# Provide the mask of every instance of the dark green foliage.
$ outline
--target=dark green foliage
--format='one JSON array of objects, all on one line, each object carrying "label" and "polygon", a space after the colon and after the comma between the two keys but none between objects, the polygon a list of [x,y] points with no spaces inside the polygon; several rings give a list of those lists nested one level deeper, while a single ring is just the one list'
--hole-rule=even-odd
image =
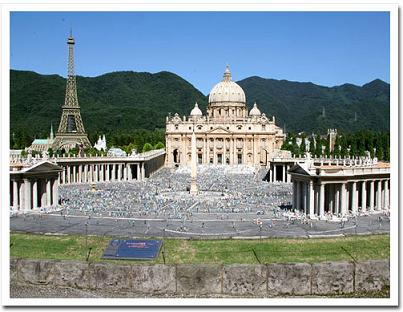
[{"label": "dark green foliage", "polygon": [[[170,72],[160,72],[155,74],[132,72],[115,72],[92,78],[77,76],[78,96],[85,128],[93,145],[101,134],[106,134],[108,146],[124,147],[132,143],[136,145],[136,149],[140,151],[146,142],[155,145],[158,141],[165,142],[164,135],[156,141],[141,138],[141,131],[160,129],[164,129],[166,116],[177,112],[181,115],[188,115],[195,102],[199,103],[200,107],[204,112],[207,104],[207,97],[182,78]],[[238,82],[245,91],[248,103],[257,102],[260,110],[270,117],[276,115],[276,123],[282,127],[286,122],[288,131],[325,133],[329,127],[345,132],[354,132],[360,129],[371,129],[375,131],[389,131],[389,84],[377,79],[361,87],[348,84],[330,88],[313,84],[251,77]],[[16,149],[31,145],[34,138],[48,138],[51,122],[56,130],[59,123],[65,94],[65,79],[57,75],[41,75],[33,72],[10,70],[10,147]],[[322,107],[326,109],[326,117],[322,117]],[[357,112],[357,121],[353,120]]]},{"label": "dark green foliage", "polygon": [[[282,127],[286,123],[288,131],[301,132],[299,131],[324,133],[331,128],[336,128],[340,131],[354,132],[360,129],[371,129],[375,131],[389,131],[389,119],[390,109],[389,84],[377,79],[361,87],[349,84],[329,88],[309,83],[294,82],[285,80],[266,79],[255,76],[242,80],[237,83],[244,89],[249,106],[256,101],[260,110],[267,115],[276,117],[276,123]],[[326,113],[322,118],[322,110],[324,106]],[[358,116],[355,122],[355,112]]]}]

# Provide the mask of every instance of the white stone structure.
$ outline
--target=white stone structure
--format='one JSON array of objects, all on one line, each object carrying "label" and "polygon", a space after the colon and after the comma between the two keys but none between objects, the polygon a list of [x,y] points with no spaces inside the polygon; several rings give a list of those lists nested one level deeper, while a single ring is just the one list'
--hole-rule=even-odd
[{"label": "white stone structure", "polygon": [[105,135],[103,135],[101,140],[101,136],[99,136],[99,138],[97,142],[95,143],[94,148],[98,150],[99,151],[103,151],[101,150],[106,151],[107,149],[106,140]]},{"label": "white stone structure", "polygon": [[10,206],[13,211],[28,211],[58,205],[58,196],[59,174],[62,170],[60,166],[48,161],[38,161],[31,165],[26,163],[14,163],[10,165]]},{"label": "white stone structure", "polygon": [[207,115],[204,116],[196,103],[189,116],[181,118],[178,114],[166,118],[166,164],[169,168],[175,165],[191,165],[191,140],[194,124],[195,126],[197,163],[202,164],[228,165],[243,164],[254,166],[267,166],[269,155],[274,151],[281,148],[284,138],[283,130],[276,125],[274,116],[271,120],[259,111],[256,102],[248,114],[245,93],[239,85],[232,81],[230,70],[227,65],[223,80],[212,88],[209,97]]},{"label": "white stone structure", "polygon": [[289,171],[293,184],[293,208],[303,213],[312,219],[319,218],[320,219],[367,213],[381,212],[390,208],[390,164],[370,159],[350,159],[336,160],[329,164],[322,162],[316,165],[311,159],[307,159],[305,162],[296,164]]}]

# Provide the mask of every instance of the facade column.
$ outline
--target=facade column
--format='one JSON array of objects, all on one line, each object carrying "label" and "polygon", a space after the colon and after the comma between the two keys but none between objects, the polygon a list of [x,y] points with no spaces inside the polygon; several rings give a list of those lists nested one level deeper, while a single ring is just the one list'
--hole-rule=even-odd
[{"label": "facade column", "polygon": [[79,164],[78,167],[78,182],[80,183],[84,182],[82,180],[82,164]]},{"label": "facade column", "polygon": [[116,164],[112,164],[112,179],[110,180],[115,181],[116,177]]},{"label": "facade column", "polygon": [[296,181],[297,185],[296,200],[296,210],[298,210],[299,212],[301,205],[300,206],[301,193],[301,183],[300,181]]},{"label": "facade column", "polygon": [[24,210],[31,210],[31,184],[29,180],[28,179],[24,179],[24,200],[25,198],[24,205]]},{"label": "facade column", "polygon": [[334,212],[336,215],[340,214],[340,186],[341,185],[337,184],[335,186],[335,205],[334,205],[335,207]]},{"label": "facade column", "polygon": [[128,179],[129,181],[132,180],[132,175],[131,164],[127,164],[126,166],[127,166]]},{"label": "facade column", "polygon": [[126,181],[127,181],[127,164],[124,164],[122,165],[123,169],[123,180]]},{"label": "facade column", "polygon": [[19,198],[18,186],[18,182],[15,180],[13,180],[13,208],[14,210],[18,210],[19,205],[18,196]]},{"label": "facade column", "polygon": [[136,168],[137,172],[137,180],[140,181],[141,181],[141,176],[140,167],[140,163],[137,163],[136,167],[138,168]]},{"label": "facade column", "polygon": [[62,177],[62,183],[65,184],[66,184],[66,168],[67,167],[63,166]]},{"label": "facade column", "polygon": [[381,201],[382,189],[381,180],[378,180],[377,183],[377,198],[376,196],[377,201],[376,206],[376,210],[378,210],[378,211],[382,209],[381,205],[382,205]]},{"label": "facade column", "polygon": [[357,214],[358,210],[358,205],[357,198],[358,200],[357,192],[356,183],[357,182],[353,181],[351,186],[352,198],[352,203],[351,210],[353,214]]},{"label": "facade column", "polygon": [[319,216],[321,219],[324,215],[324,211],[325,197],[325,184],[321,183],[320,186],[320,192],[319,197],[320,201],[319,208]]},{"label": "facade column", "polygon": [[52,196],[53,198],[52,205],[58,205],[58,194],[59,196],[58,191],[58,187],[59,183],[58,179],[54,179],[53,182],[53,196]]},{"label": "facade column", "polygon": [[66,167],[67,167],[67,183],[70,184],[71,182],[70,166],[70,165],[68,163]]},{"label": "facade column", "polygon": [[46,181],[46,193],[47,197],[46,202],[47,200],[47,206],[51,206],[52,204],[51,197],[52,199],[51,194],[52,196],[51,191],[51,181],[52,180],[48,179]]},{"label": "facade column", "polygon": [[118,181],[121,181],[122,174],[121,169],[122,165],[121,167],[121,164],[118,164]]},{"label": "facade column", "polygon": [[73,177],[72,182],[75,183],[77,182],[76,169],[76,165],[73,165]]},{"label": "facade column", "polygon": [[36,179],[34,182],[33,180],[32,187],[32,209],[36,209],[37,208],[38,198],[38,191],[37,186],[38,182]]},{"label": "facade column", "polygon": [[363,181],[361,185],[361,211],[364,212],[366,211],[367,206],[367,202],[366,185],[366,181]]},{"label": "facade column", "polygon": [[312,220],[314,217],[314,193],[313,180],[309,181],[309,216]]},{"label": "facade column", "polygon": [[105,178],[106,182],[109,182],[110,180],[110,165],[108,162],[105,168]]},{"label": "facade column", "polygon": [[143,161],[141,165],[142,166],[141,170],[142,180],[146,179],[145,178],[145,166]]},{"label": "facade column", "polygon": [[370,211],[373,211],[374,209],[374,200],[375,196],[374,191],[374,181],[369,181],[370,187],[370,206],[369,204]]},{"label": "facade column", "polygon": [[286,166],[284,163],[282,167],[283,169],[282,182],[285,183],[286,181]]},{"label": "facade column", "polygon": [[276,168],[277,167],[274,163],[273,166],[273,182],[276,182],[277,181]]}]

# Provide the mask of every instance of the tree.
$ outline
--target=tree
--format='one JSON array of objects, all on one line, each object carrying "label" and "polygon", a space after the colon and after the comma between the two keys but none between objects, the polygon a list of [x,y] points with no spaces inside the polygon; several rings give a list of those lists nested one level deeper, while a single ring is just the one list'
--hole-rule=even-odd
[{"label": "tree", "polygon": [[50,148],[52,147],[48,148],[47,152],[48,152],[49,157],[53,157],[54,153],[55,154],[52,148]]},{"label": "tree", "polygon": [[164,149],[165,147],[163,143],[162,142],[158,142],[154,147],[154,149]]},{"label": "tree", "polygon": [[145,152],[153,150],[153,146],[149,143],[145,143],[143,147],[142,152]]}]

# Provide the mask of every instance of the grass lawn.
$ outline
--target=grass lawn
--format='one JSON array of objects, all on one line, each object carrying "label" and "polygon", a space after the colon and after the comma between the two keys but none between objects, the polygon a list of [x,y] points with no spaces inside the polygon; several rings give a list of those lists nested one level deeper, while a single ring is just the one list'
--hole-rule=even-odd
[{"label": "grass lawn", "polygon": [[[277,238],[258,240],[198,240],[164,239],[164,258],[162,251],[156,261],[147,261],[146,263],[164,263],[169,264],[214,263],[229,264],[242,263],[246,264],[259,263],[312,262],[352,260],[352,256],[356,261],[372,259],[382,259],[389,258],[389,235],[352,236],[340,238],[292,239]],[[56,236],[49,236],[30,234],[11,233],[10,244],[11,257],[16,258],[40,259],[75,260],[85,261],[90,247],[91,251],[88,260],[92,262],[139,263],[145,263],[139,261],[111,260],[100,259],[111,237],[101,237],[89,236],[86,248],[86,237],[82,235]]]}]

